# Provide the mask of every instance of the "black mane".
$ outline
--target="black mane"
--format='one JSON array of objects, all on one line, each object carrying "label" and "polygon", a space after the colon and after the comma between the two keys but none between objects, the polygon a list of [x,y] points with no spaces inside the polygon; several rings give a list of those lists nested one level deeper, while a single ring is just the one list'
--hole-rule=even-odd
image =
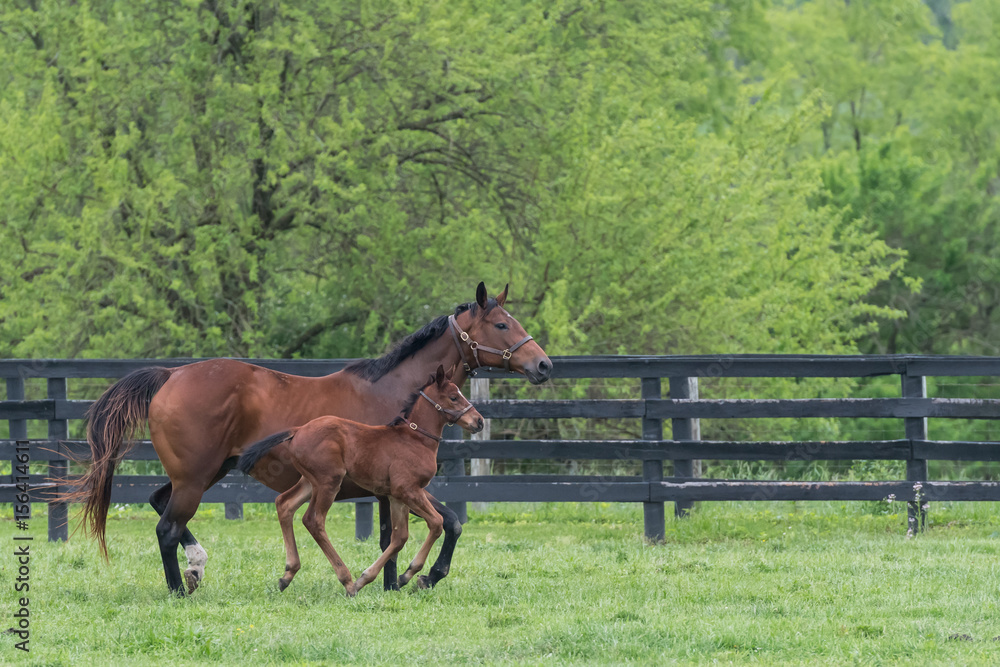
[{"label": "black mane", "polygon": [[[373,383],[376,382],[394,369],[401,363],[418,352],[431,342],[447,332],[448,324],[448,316],[441,316],[429,323],[419,330],[409,335],[388,353],[376,359],[362,359],[354,361],[343,369]],[[475,315],[480,307],[474,303],[466,303],[456,307],[454,312],[455,316],[470,310]],[[497,305],[495,299],[490,299],[487,303],[487,312]]]},{"label": "black mane", "polygon": [[416,402],[420,396],[420,393],[429,386],[436,380],[432,379],[410,395],[404,403],[400,414],[387,425],[394,426],[404,422],[410,415],[415,406]]}]

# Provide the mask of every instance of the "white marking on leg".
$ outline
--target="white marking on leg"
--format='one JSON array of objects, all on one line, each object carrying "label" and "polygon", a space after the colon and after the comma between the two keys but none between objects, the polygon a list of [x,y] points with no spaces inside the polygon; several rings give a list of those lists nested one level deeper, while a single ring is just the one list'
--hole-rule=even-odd
[{"label": "white marking on leg", "polygon": [[205,567],[207,560],[207,553],[199,543],[185,547],[185,553],[188,561],[189,569],[194,571],[199,581],[203,580]]}]

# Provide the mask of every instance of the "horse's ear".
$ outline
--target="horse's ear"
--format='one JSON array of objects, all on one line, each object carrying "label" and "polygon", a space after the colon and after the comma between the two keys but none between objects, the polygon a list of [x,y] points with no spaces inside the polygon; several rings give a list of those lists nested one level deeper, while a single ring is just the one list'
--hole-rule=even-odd
[{"label": "horse's ear", "polygon": [[439,387],[443,385],[446,379],[445,371],[444,370],[443,365],[439,365],[436,371],[435,380],[436,383]]},{"label": "horse's ear", "polygon": [[480,282],[477,288],[476,295],[476,301],[480,308],[485,310],[487,303],[488,299],[486,287],[484,282]]},{"label": "horse's ear", "polygon": [[506,300],[509,286],[508,283],[500,294],[496,296],[496,301],[498,306],[503,307]]}]

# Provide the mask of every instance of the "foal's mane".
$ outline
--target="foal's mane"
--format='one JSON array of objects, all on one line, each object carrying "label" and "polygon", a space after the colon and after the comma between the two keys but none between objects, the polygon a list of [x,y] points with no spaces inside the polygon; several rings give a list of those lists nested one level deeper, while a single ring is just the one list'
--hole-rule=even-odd
[{"label": "foal's mane", "polygon": [[[408,336],[389,352],[381,357],[374,359],[359,359],[346,366],[343,370],[374,383],[396,368],[401,363],[421,350],[432,341],[445,334],[448,328],[448,316],[440,316],[417,331]],[[475,303],[466,303],[457,306],[454,312],[456,317],[464,312],[469,311],[474,315],[478,312],[479,306]],[[489,299],[486,308],[487,313],[497,305],[495,299]],[[412,404],[407,403],[412,409]]]}]

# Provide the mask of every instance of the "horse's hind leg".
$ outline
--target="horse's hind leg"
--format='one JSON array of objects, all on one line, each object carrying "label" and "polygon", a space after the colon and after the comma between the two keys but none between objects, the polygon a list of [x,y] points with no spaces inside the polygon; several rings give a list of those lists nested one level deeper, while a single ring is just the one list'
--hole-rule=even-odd
[{"label": "horse's hind leg", "polygon": [[169,590],[173,593],[183,596],[185,593],[177,558],[177,547],[188,522],[199,506],[203,491],[200,487],[184,486],[174,486],[156,529],[163,566]]},{"label": "horse's hind leg", "polygon": [[462,525],[456,513],[429,494],[425,492],[427,499],[440,516],[442,520],[444,537],[439,555],[428,574],[417,577],[417,585],[422,588],[432,588],[449,573],[452,559],[457,542],[462,532]]},{"label": "horse's hind leg", "polygon": [[289,585],[301,566],[294,534],[294,514],[299,507],[308,501],[312,492],[312,487],[303,476],[294,486],[278,496],[275,503],[280,524],[286,553],[285,573],[279,580],[279,590],[283,591]]},{"label": "horse's hind leg", "polygon": [[423,568],[432,546],[441,535],[443,528],[443,521],[440,515],[429,501],[428,496],[422,489],[418,489],[415,493],[401,498],[408,506],[412,512],[425,520],[429,531],[426,539],[407,569],[399,578],[399,586],[405,586],[415,574]]},{"label": "horse's hind leg", "polygon": [[313,498],[303,517],[303,522],[332,565],[339,580],[350,596],[351,592],[352,576],[350,571],[334,548],[328,537],[325,527],[326,517],[340,487],[343,477],[343,473],[336,475],[325,484],[317,484],[313,494]]},{"label": "horse's hind leg", "polygon": [[[204,575],[204,567],[207,560],[207,552],[201,546],[188,528],[184,528],[180,538],[180,543],[184,548],[188,563],[188,568],[185,572],[185,579],[192,592]],[[152,493],[148,501],[158,515],[162,516],[170,498],[173,484],[169,482]]]}]

